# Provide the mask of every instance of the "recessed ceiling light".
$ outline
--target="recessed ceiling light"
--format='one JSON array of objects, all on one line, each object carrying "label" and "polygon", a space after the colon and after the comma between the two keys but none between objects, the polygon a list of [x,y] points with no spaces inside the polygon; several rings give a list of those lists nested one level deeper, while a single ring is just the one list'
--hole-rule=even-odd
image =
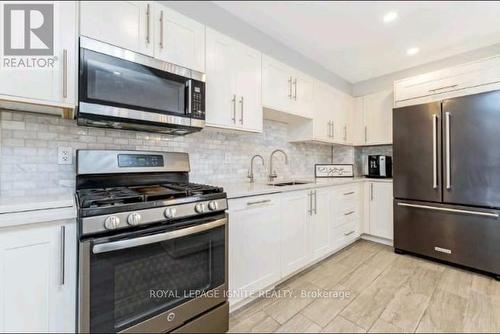
[{"label": "recessed ceiling light", "polygon": [[408,49],[407,48],[406,54],[412,56],[410,55],[414,55],[416,54],[420,51],[418,47],[412,47]]},{"label": "recessed ceiling light", "polygon": [[395,11],[389,11],[391,12],[387,12],[383,17],[383,21],[384,23],[388,23],[393,21],[398,18],[398,13]]}]

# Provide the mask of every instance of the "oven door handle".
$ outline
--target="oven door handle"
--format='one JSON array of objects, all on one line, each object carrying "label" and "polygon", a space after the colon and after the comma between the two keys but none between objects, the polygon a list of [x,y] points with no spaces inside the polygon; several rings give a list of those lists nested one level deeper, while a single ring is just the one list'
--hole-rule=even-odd
[{"label": "oven door handle", "polygon": [[130,239],[116,241],[94,245],[92,249],[93,253],[96,254],[104,253],[146,245],[179,238],[209,230],[227,224],[227,218],[223,218],[215,221],[178,230],[146,236]]}]

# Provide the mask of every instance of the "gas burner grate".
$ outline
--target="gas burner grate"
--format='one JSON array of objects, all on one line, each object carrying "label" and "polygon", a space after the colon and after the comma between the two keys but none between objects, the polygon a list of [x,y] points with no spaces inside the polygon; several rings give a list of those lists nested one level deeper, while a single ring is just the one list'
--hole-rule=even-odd
[{"label": "gas burner grate", "polygon": [[197,195],[202,195],[216,193],[221,193],[223,192],[223,188],[218,187],[204,184],[190,183],[173,183],[175,184],[170,184],[164,185],[171,188],[176,187],[179,189],[184,189],[190,196]]},{"label": "gas burner grate", "polygon": [[77,192],[80,202],[81,207],[86,208],[91,208],[122,205],[133,203],[143,202],[144,198],[141,194],[128,188],[124,187],[120,187],[118,188],[88,189],[82,189]]}]

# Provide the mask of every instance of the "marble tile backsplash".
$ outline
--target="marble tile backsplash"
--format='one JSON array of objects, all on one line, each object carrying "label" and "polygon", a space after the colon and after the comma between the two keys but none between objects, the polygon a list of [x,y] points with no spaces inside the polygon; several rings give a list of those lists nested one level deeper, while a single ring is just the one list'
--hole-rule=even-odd
[{"label": "marble tile backsplash", "polygon": [[[85,127],[78,126],[74,120],[67,120],[54,116],[5,110],[1,112],[0,139],[0,194],[5,195],[21,195],[31,191],[58,192],[62,189],[73,190],[75,180],[75,158],[72,165],[57,165],[57,147],[69,147],[73,149],[114,149],[188,152],[190,156],[192,181],[214,184],[232,182],[246,182],[251,157],[255,154],[261,154],[265,159],[265,169],[257,160],[255,167],[256,181],[265,181],[268,173],[269,155],[276,147],[288,152],[289,164],[285,166],[283,156],[276,154],[274,166],[280,178],[301,177],[313,177],[315,163],[329,163],[332,158],[332,146],[323,145],[287,142],[287,124],[265,120],[263,134],[255,134],[228,132],[207,128],[200,132],[182,137],[176,137],[152,133]],[[333,162],[338,163],[354,163],[355,152],[353,147],[341,146],[333,146]]]}]

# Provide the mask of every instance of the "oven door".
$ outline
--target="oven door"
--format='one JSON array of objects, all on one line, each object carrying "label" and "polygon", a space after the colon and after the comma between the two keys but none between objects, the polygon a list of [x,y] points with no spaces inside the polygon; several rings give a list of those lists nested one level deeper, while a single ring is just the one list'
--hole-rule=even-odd
[{"label": "oven door", "polygon": [[188,222],[181,227],[173,228],[158,227],[120,237],[110,237],[84,241],[80,245],[80,332],[166,332],[180,326],[190,319],[226,301],[227,253],[227,218],[223,216],[219,219],[206,219],[195,224]]},{"label": "oven door", "polygon": [[80,51],[79,86],[79,100],[78,119],[80,124],[87,125],[93,125],[106,124],[110,126],[143,130],[153,126],[160,127],[165,124],[165,131],[170,128],[203,128],[205,118],[204,107],[204,95],[205,87],[204,82],[192,78],[192,71],[145,56],[88,39],[82,39]]}]

